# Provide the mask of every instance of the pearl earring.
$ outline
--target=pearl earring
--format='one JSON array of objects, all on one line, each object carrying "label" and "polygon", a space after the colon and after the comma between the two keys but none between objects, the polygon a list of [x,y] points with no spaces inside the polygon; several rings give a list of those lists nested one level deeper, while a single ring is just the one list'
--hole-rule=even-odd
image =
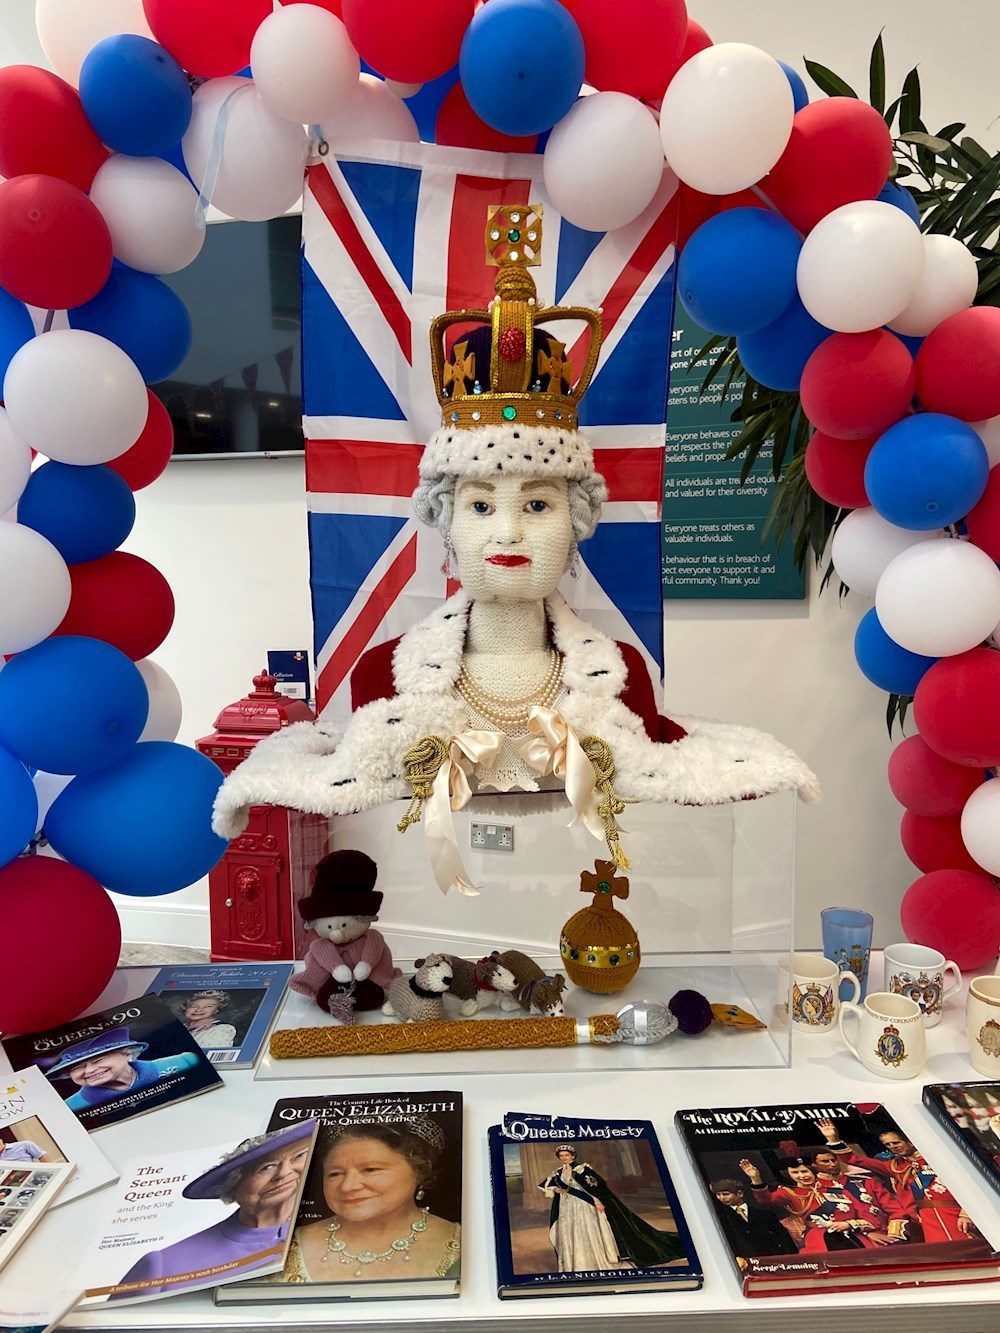
[{"label": "pearl earring", "polygon": [[445,535],[444,542],[445,556],[441,568],[441,572],[447,577],[453,577],[456,571],[455,551],[449,536]]},{"label": "pearl earring", "polygon": [[415,1196],[415,1200],[418,1202],[422,1201],[425,1195],[425,1192],[422,1186],[417,1189]]}]

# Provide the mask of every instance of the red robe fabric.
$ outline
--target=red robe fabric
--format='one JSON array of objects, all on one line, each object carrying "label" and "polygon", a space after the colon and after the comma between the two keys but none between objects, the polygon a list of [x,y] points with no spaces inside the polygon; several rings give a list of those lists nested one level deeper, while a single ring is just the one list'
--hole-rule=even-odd
[{"label": "red robe fabric", "polygon": [[[626,686],[620,697],[623,704],[641,719],[648,738],[654,742],[669,743],[683,738],[688,733],[677,723],[657,713],[652,684],[642,655],[631,645],[618,641],[616,645],[623,658],[627,672]],[[376,700],[393,698],[396,693],[392,669],[393,654],[399,641],[399,637],[366,651],[359,660],[351,674],[352,710]]]}]

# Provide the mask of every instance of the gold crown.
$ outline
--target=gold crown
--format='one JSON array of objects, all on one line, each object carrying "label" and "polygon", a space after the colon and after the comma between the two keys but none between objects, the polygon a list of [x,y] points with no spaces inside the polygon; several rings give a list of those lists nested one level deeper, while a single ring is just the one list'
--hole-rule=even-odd
[{"label": "gold crown", "polygon": [[[490,205],[486,228],[486,262],[499,268],[495,281],[495,295],[488,308],[446,312],[433,320],[430,333],[432,366],[443,426],[466,429],[524,424],[532,427],[551,426],[573,430],[578,426],[578,405],[594,374],[602,340],[601,312],[582,307],[538,307],[535,284],[527,269],[541,262],[543,205]],[[574,384],[570,364],[565,359],[565,346],[539,326],[562,320],[584,321],[591,335],[582,373]],[[444,335],[453,325],[475,323],[491,331],[489,360],[469,344],[476,339],[458,339],[446,359]]]}]

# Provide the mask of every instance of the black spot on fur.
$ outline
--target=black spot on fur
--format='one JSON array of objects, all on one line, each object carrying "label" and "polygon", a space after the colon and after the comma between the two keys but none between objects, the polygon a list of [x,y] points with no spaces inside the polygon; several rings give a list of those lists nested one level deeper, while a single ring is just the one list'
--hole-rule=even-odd
[{"label": "black spot on fur", "polygon": [[387,719],[387,725],[392,725],[400,723],[402,719],[398,717],[395,717]]},{"label": "black spot on fur", "polygon": [[331,787],[341,787],[341,786],[354,784],[357,780],[353,778],[340,780],[330,783]]},{"label": "black spot on fur", "polygon": [[594,671],[586,674],[591,677],[601,676],[609,674],[608,670],[604,669]]},{"label": "black spot on fur", "polygon": [[423,665],[428,668],[441,670],[441,664],[430,662],[425,662]]}]

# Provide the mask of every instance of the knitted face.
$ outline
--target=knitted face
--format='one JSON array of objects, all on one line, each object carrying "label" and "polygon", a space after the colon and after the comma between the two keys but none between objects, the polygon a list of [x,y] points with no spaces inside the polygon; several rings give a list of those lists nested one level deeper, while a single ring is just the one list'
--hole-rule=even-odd
[{"label": "knitted face", "polygon": [[316,934],[339,945],[351,942],[363,936],[370,928],[371,918],[367,916],[346,915],[322,917],[310,923]]},{"label": "knitted face", "polygon": [[463,589],[475,601],[538,601],[555,591],[563,574],[574,539],[565,477],[535,478],[497,473],[488,480],[461,479],[456,488],[453,518],[449,533]]}]

